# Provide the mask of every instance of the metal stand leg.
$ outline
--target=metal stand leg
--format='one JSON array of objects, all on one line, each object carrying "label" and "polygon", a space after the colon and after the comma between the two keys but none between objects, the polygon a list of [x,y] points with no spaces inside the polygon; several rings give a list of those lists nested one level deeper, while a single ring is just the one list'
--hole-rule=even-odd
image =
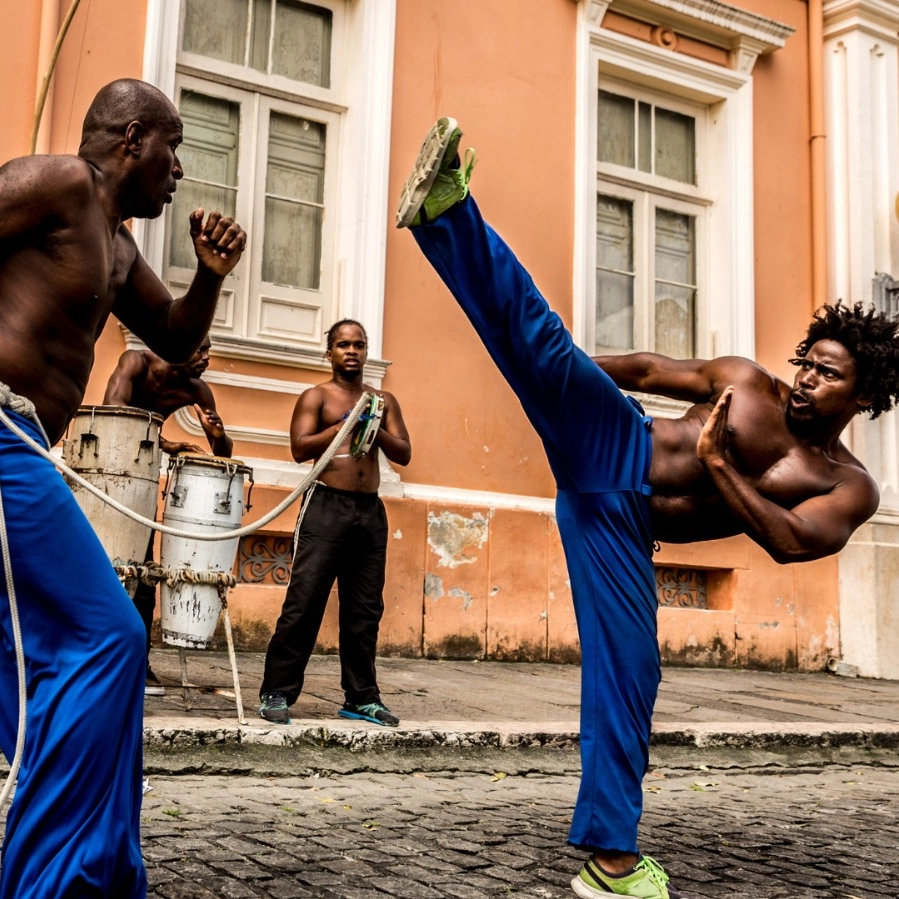
[{"label": "metal stand leg", "polygon": [[225,633],[227,642],[229,658],[232,669],[238,718],[238,722],[243,725],[248,724],[243,711],[242,697],[240,685],[232,632],[226,596],[226,588],[221,585],[220,590]]},{"label": "metal stand leg", "polygon": [[183,697],[186,711],[190,710],[189,690],[190,686],[187,674],[186,651],[182,646],[178,648],[180,665]]}]

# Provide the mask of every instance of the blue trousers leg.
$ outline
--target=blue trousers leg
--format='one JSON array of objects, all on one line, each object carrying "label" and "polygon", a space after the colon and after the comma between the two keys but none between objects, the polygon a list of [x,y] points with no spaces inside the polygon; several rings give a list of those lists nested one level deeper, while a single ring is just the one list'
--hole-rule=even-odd
[{"label": "blue trousers leg", "polygon": [[642,780],[647,764],[652,711],[661,677],[656,622],[657,609],[648,504],[651,443],[647,419],[576,344],[510,249],[483,220],[473,198],[468,198],[427,226],[411,229],[416,241],[463,309],[541,438],[557,485],[557,516],[571,581],[582,652],[581,749],[583,774],[569,839],[580,847],[637,851],[637,829],[642,810]]},{"label": "blue trousers leg", "polygon": [[[143,691],[146,662],[142,620],[122,588],[99,541],[58,472],[0,424],[0,480],[27,670],[27,723],[25,749],[16,792],[8,813],[0,872],[0,899],[144,899],[147,887],[139,840],[142,770]],[[11,762],[17,734],[17,682],[7,583],[0,573],[0,749]],[[15,415],[16,422],[40,442],[36,427],[26,419]]]}]

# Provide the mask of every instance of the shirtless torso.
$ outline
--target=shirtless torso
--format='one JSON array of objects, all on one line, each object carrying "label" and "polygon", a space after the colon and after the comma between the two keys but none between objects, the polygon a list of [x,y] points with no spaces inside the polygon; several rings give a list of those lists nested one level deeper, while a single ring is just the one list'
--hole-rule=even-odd
[{"label": "shirtless torso", "polygon": [[[202,377],[209,364],[210,339],[206,337],[189,361],[181,365],[172,365],[148,350],[130,350],[123,353],[109,381],[104,398],[104,404],[136,407],[160,414],[164,419],[183,407],[192,406],[206,435],[212,454],[222,457],[231,457],[233,442],[226,432],[217,410],[212,390]],[[202,447],[186,442],[174,442],[160,436],[160,446],[166,453],[203,452]]]},{"label": "shirtless torso", "polygon": [[209,329],[221,280],[238,262],[246,236],[231,220],[212,212],[205,223],[203,209],[191,215],[190,227],[200,266],[187,296],[175,301],[143,259],[124,221],[132,217],[157,217],[170,200],[183,173],[175,151],[183,133],[177,109],[160,101],[158,120],[145,130],[138,121],[127,127],[119,143],[93,156],[32,156],[12,160],[0,168],[0,379],[15,392],[32,400],[51,441],[57,441],[84,394],[94,358],[94,346],[111,312],[160,354],[177,362],[188,357]]},{"label": "shirtless torso", "polygon": [[799,368],[792,387],[751,361],[738,357],[678,362],[649,354],[597,358],[598,363],[620,387],[694,402],[680,419],[655,418],[652,428],[651,505],[655,534],[661,541],[681,543],[747,533],[781,562],[815,558],[840,549],[854,529],[875,512],[880,494],[872,478],[840,440],[840,434],[865,401],[856,395],[854,360],[843,346],[833,341],[819,341]]},{"label": "shirtless torso", "polygon": [[201,402],[207,398],[208,386],[199,379],[179,372],[173,377],[170,369],[177,368],[169,365],[146,351],[133,351],[140,357],[141,375],[133,383],[130,399],[130,404],[139,408],[159,413],[165,418],[184,406]]},{"label": "shirtless torso", "polygon": [[320,458],[344,424],[346,414],[353,408],[365,392],[377,392],[384,398],[385,404],[375,444],[367,454],[356,460],[349,454],[350,440],[340,447],[330,463],[320,476],[322,482],[333,488],[355,492],[376,493],[380,484],[378,450],[382,450],[391,462],[405,466],[411,458],[410,440],[398,401],[391,393],[376,390],[362,381],[362,374],[367,355],[367,346],[363,332],[357,325],[343,325],[336,332],[328,357],[332,366],[333,376],[331,380],[306,390],[298,399],[291,424],[291,449],[297,463]]}]

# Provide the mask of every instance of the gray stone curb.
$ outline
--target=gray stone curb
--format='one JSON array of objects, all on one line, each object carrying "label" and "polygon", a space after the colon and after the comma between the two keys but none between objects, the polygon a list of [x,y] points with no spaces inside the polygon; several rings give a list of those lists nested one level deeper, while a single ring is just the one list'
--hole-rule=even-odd
[{"label": "gray stone curb", "polygon": [[386,728],[373,725],[362,727],[350,722],[295,722],[289,725],[255,726],[172,718],[144,727],[145,747],[149,750],[175,750],[182,748],[218,745],[244,745],[317,749],[334,748],[362,752],[370,750],[441,748],[470,750],[479,748],[500,749],[535,748],[576,749],[580,743],[577,725],[569,723],[548,724],[500,723],[487,727],[466,722],[406,722],[399,728]]},{"label": "gray stone curb", "polygon": [[[145,746],[148,750],[174,750],[208,746],[258,746],[319,749],[338,748],[354,752],[431,748],[464,749],[512,749],[531,748],[569,750],[579,747],[578,724],[571,722],[545,723],[498,723],[488,726],[467,722],[405,722],[398,728],[363,726],[350,722],[297,721],[289,725],[262,726],[173,717],[159,720],[144,728]],[[659,723],[653,727],[652,746],[741,749],[820,748],[899,749],[899,724],[757,723],[728,722],[683,725]]]}]

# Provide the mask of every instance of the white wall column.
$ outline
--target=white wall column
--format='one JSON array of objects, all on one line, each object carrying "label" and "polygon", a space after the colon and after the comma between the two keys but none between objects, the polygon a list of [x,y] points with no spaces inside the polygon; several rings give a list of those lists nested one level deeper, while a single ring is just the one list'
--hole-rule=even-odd
[{"label": "white wall column", "polygon": [[[824,71],[827,147],[828,207],[828,301],[871,303],[873,278],[881,271],[899,277],[899,225],[893,208],[899,185],[899,1],[894,0],[824,0]],[[859,530],[840,557],[840,623],[843,660],[858,666],[861,675],[899,679],[899,471],[896,452],[899,445],[899,416],[893,412],[873,422],[859,416],[846,435],[851,449],[859,456],[882,488],[882,505],[872,522]]]}]

